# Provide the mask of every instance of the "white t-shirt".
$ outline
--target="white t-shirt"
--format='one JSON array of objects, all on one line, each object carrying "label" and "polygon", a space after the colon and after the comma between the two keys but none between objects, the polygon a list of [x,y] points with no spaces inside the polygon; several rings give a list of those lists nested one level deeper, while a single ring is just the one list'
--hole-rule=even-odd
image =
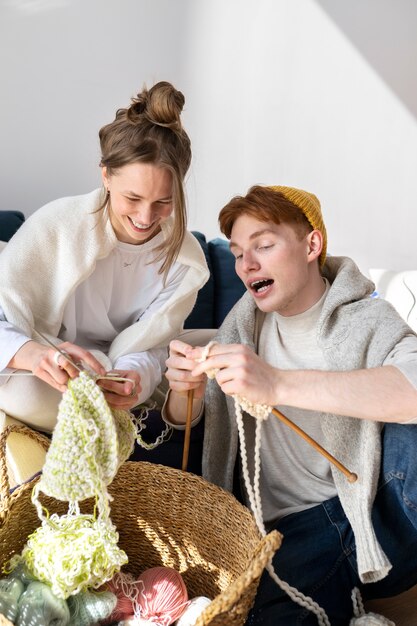
[{"label": "white t-shirt", "polygon": [[[164,287],[162,274],[157,273],[163,261],[155,262],[155,248],[164,240],[161,232],[150,241],[140,245],[136,245],[119,242],[107,257],[98,261],[92,274],[73,291],[66,305],[59,337],[63,341],[69,341],[89,350],[99,350],[105,354],[114,338],[124,329],[140,319],[148,317],[166,301],[183,280],[188,268],[179,263],[174,263],[169,271]],[[142,392],[139,401],[143,401],[149,397],[161,379],[167,356],[167,348],[159,348],[144,352],[125,355],[112,364],[112,369],[122,369],[137,370],[141,377]],[[12,357],[29,338],[6,320],[3,312],[0,307],[0,371],[4,370]],[[0,384],[7,382],[7,377],[0,377]]]},{"label": "white t-shirt", "polygon": [[[312,507],[336,495],[336,490],[332,476],[329,462],[290,428],[271,415],[262,426],[260,485],[264,519],[267,524],[287,515]],[[327,283],[326,291],[322,297],[313,307],[299,315],[284,317],[275,312],[266,315],[259,334],[258,355],[273,366],[281,369],[328,370],[329,368],[318,346],[316,332],[318,320],[329,288]],[[404,338],[385,359],[384,365],[393,365],[399,368],[417,389],[417,338],[411,335]],[[320,424],[320,413],[295,407],[279,406],[278,409],[320,444],[327,447]]]}]

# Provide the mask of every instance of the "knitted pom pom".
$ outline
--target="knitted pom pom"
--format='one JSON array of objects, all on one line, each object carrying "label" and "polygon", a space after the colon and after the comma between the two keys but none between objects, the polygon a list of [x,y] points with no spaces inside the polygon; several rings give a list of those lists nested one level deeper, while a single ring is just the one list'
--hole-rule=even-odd
[{"label": "knitted pom pom", "polygon": [[18,610],[18,601],[24,590],[24,584],[17,578],[0,579],[0,614],[2,615],[12,622],[15,620]]},{"label": "knitted pom pom", "polygon": [[118,534],[110,519],[96,519],[90,515],[69,515],[60,517],[54,514],[30,535],[21,555],[28,569],[37,579],[50,585],[54,594],[59,598],[66,598],[89,587],[96,588],[112,577],[128,560],[126,553],[117,547]]},{"label": "knitted pom pom", "polygon": [[67,626],[70,621],[70,613],[66,601],[55,597],[50,588],[46,585],[36,581],[31,583],[21,596],[19,602],[17,619],[15,622],[16,626]]},{"label": "knitted pom pom", "polygon": [[116,604],[117,600],[116,596],[110,592],[103,592],[97,593],[86,591],[69,597],[67,601],[71,617],[71,624],[78,626],[90,626],[99,622],[107,618],[112,612]]},{"label": "knitted pom pom", "polygon": [[166,567],[155,567],[144,571],[138,578],[137,584],[140,591],[138,596],[139,612],[139,616],[143,619],[164,624],[170,624],[180,617],[188,605],[188,594],[185,584],[181,575],[177,570]]}]

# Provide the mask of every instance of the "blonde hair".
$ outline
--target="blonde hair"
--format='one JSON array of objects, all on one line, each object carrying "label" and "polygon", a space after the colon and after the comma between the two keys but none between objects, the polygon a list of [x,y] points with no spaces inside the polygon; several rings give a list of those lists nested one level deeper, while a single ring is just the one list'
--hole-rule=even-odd
[{"label": "blonde hair", "polygon": [[[185,101],[183,94],[167,82],[161,81],[148,90],[145,86],[132,100],[129,107],[117,110],[114,121],[102,127],[99,132],[101,151],[100,165],[106,168],[109,175],[114,175],[120,167],[136,162],[149,163],[167,170],[172,174],[174,227],[170,237],[157,248],[158,254],[156,260],[164,259],[160,271],[166,276],[177,256],[185,235],[187,223],[187,215],[184,185],[184,179],[191,161],[191,147],[190,140],[181,123],[181,114]],[[101,210],[108,206],[109,198],[107,196],[98,210]]]}]

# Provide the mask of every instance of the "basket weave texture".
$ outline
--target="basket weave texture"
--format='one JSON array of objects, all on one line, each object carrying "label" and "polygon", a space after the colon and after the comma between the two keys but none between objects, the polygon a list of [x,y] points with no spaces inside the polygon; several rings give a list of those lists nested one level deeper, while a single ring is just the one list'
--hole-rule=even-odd
[{"label": "basket weave texture", "polygon": [[[136,576],[146,569],[160,565],[175,568],[183,576],[190,598],[203,595],[214,600],[197,619],[196,626],[242,626],[253,603],[262,571],[281,544],[281,535],[275,530],[262,539],[249,511],[229,493],[195,475],[164,466],[142,462],[125,462],[108,489],[114,499],[111,503],[111,518],[119,533],[119,546],[128,554],[129,562],[123,570]],[[0,436],[0,563],[2,567],[14,554],[21,552],[29,536],[40,524],[36,510],[31,501],[31,492],[39,477],[35,478],[20,486],[10,495],[5,458],[5,447],[8,434],[14,431],[23,432],[47,446],[49,441],[25,427],[8,426]],[[67,503],[42,496],[42,502],[51,513],[66,514]],[[82,507],[83,512],[92,512],[93,503],[87,500]]]}]

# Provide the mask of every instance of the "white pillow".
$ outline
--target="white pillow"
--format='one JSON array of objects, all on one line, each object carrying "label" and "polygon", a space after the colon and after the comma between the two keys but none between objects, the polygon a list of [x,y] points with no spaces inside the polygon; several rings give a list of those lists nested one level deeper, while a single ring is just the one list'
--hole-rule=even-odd
[{"label": "white pillow", "polygon": [[396,309],[401,316],[409,325],[413,330],[417,332],[417,270],[403,271],[399,272],[381,269],[370,269],[369,271],[371,278],[375,284],[378,295],[391,303]]}]

